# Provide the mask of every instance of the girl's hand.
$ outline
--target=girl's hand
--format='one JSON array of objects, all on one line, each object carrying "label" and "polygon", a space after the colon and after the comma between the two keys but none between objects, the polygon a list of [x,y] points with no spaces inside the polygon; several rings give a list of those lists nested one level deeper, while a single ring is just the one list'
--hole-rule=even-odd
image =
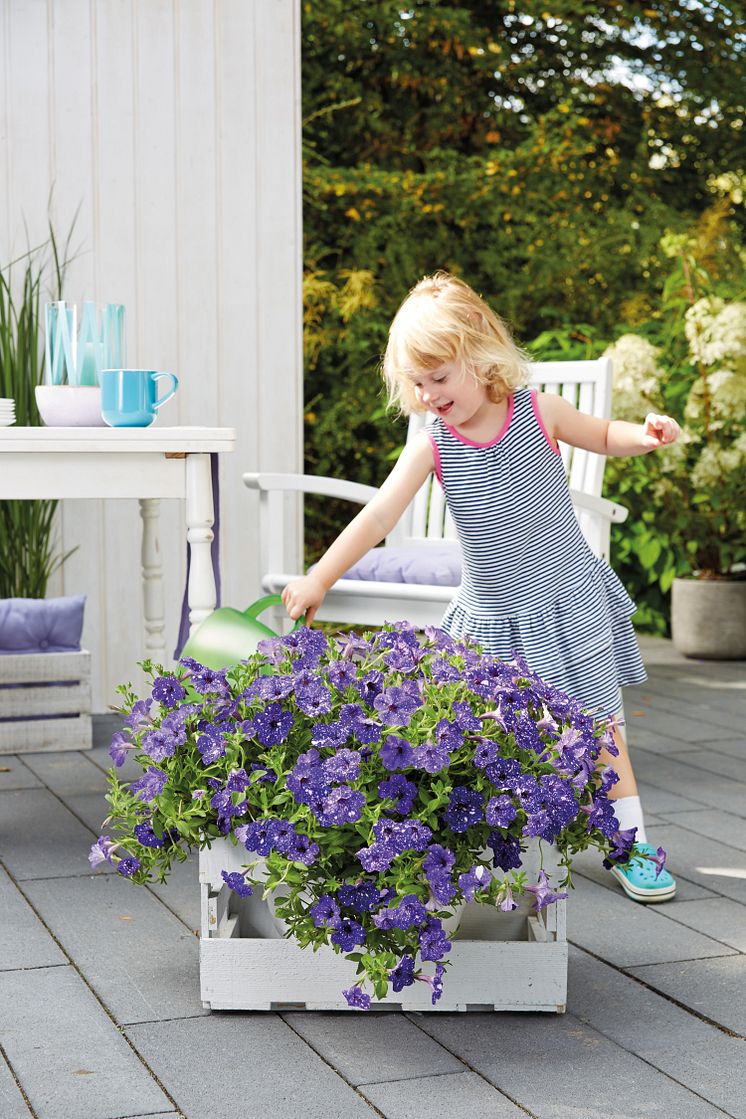
[{"label": "girl's hand", "polygon": [[652,450],[665,445],[674,443],[680,435],[680,426],[674,419],[668,416],[658,415],[650,413],[645,417],[643,441],[647,449]]},{"label": "girl's hand", "polygon": [[283,590],[281,596],[283,602],[291,619],[296,620],[304,614],[306,615],[306,623],[309,627],[326,594],[326,588],[312,573],[302,578],[289,583]]}]

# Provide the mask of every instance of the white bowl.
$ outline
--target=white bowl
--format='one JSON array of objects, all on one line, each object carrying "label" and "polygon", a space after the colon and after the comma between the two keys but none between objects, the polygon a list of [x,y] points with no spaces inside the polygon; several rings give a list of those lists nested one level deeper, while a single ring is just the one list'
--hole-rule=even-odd
[{"label": "white bowl", "polygon": [[38,385],[35,390],[37,407],[45,425],[57,427],[106,427],[105,423],[101,415],[101,387],[92,386]]}]

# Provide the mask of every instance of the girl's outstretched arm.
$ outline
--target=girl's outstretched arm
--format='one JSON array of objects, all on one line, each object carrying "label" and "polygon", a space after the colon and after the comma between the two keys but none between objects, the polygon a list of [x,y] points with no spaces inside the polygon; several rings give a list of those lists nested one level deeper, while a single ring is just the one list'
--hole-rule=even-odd
[{"label": "girl's outstretched arm", "polygon": [[282,592],[282,600],[291,618],[296,619],[305,613],[307,624],[311,624],[328,590],[340,577],[368,551],[379,543],[391,531],[422,484],[434,468],[433,450],[429,438],[421,433],[410,443],[406,445],[395,466],[374,497],[340,534],[309,574],[288,584]]},{"label": "girl's outstretched arm", "polygon": [[539,411],[546,430],[552,439],[561,441],[569,445],[608,456],[620,457],[645,454],[660,447],[675,442],[680,433],[680,427],[674,418],[649,413],[642,424],[635,424],[624,421],[602,419],[580,412],[567,401],[556,395],[539,393],[538,398]]}]

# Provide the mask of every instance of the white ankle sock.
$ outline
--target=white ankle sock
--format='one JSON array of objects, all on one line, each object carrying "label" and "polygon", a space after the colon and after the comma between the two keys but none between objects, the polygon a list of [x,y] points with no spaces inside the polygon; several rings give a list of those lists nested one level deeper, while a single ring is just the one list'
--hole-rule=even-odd
[{"label": "white ankle sock", "polygon": [[613,800],[614,811],[620,825],[620,830],[627,830],[633,827],[637,827],[636,842],[645,844],[647,840],[643,819],[643,813],[639,796],[628,796]]}]

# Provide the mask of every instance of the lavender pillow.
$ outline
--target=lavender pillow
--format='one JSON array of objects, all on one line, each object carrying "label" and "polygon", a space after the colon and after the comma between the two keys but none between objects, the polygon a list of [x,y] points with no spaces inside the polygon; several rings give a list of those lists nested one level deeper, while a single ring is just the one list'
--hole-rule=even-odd
[{"label": "lavender pillow", "polygon": [[461,547],[455,542],[440,541],[378,548],[372,549],[356,564],[347,571],[342,578],[366,581],[457,587],[461,580]]},{"label": "lavender pillow", "polygon": [[0,599],[0,655],[79,651],[83,624],[85,595],[42,599],[30,599],[20,598]]}]

